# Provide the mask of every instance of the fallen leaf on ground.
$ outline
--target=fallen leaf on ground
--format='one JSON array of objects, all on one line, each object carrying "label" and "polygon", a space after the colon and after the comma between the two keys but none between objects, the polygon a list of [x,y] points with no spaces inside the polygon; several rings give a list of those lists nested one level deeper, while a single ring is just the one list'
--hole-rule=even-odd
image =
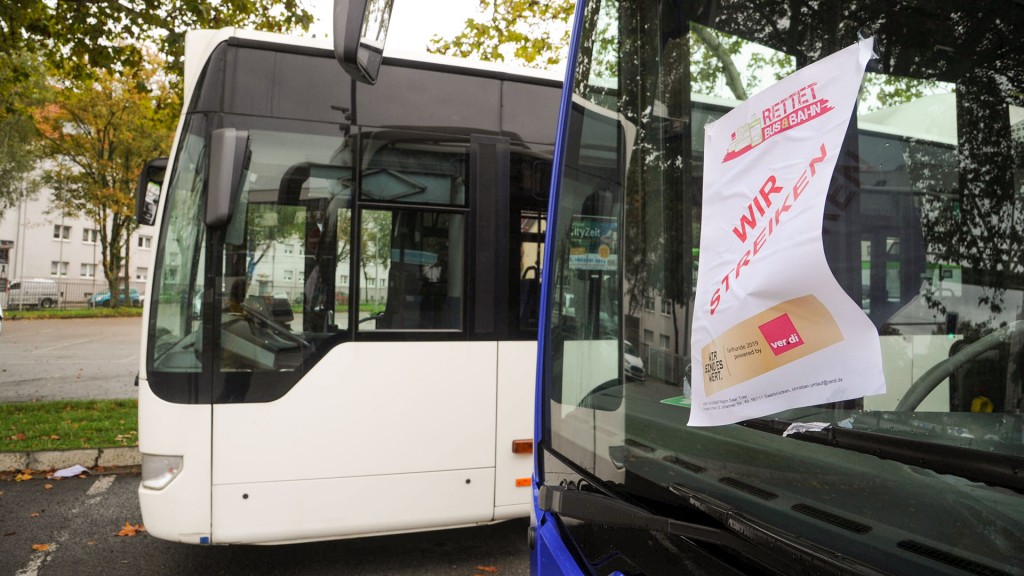
[{"label": "fallen leaf on ground", "polygon": [[32,544],[32,549],[36,551],[45,551],[49,549],[49,544]]},{"label": "fallen leaf on ground", "polygon": [[15,481],[18,482],[30,480],[32,479],[32,475],[27,473],[22,473],[15,476]]},{"label": "fallen leaf on ground", "polygon": [[124,527],[116,534],[119,536],[126,536],[131,537],[136,536],[138,532],[145,532],[145,527],[141,524],[132,524],[126,520]]},{"label": "fallen leaf on ground", "polygon": [[30,514],[30,517],[38,517],[41,515],[37,512],[34,512]]},{"label": "fallen leaf on ground", "polygon": [[11,437],[11,439],[16,440],[26,440],[27,436],[23,433],[18,433]]},{"label": "fallen leaf on ground", "polygon": [[53,488],[53,485],[48,483],[46,484],[44,484],[44,489],[46,489],[48,490]]},{"label": "fallen leaf on ground", "polygon": [[498,572],[498,568],[493,566],[476,566],[475,569],[484,572],[493,574]]}]

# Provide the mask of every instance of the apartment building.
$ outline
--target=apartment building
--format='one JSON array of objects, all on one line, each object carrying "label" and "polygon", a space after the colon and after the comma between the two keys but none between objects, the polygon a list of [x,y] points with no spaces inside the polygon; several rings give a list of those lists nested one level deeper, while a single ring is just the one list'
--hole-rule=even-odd
[{"label": "apartment building", "polygon": [[[51,279],[57,281],[61,294],[60,305],[66,307],[84,306],[88,298],[94,293],[108,291],[102,267],[100,233],[95,224],[88,219],[51,210],[54,205],[52,191],[43,189],[36,196],[0,213],[0,289],[17,280],[33,278]],[[143,292],[149,279],[156,239],[151,232],[141,228],[133,234],[130,240],[129,260],[122,271],[122,278],[126,272],[132,286]],[[0,292],[0,302],[6,302],[6,294]]]}]

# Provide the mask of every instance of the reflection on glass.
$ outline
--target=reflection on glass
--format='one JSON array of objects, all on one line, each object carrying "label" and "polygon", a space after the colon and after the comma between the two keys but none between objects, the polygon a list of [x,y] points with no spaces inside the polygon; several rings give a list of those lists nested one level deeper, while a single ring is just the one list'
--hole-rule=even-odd
[{"label": "reflection on glass", "polygon": [[[1024,15],[1018,5],[982,3],[931,10],[910,2],[649,2],[605,0],[589,3],[579,58],[553,242],[554,271],[544,369],[549,447],[606,490],[666,515],[676,514],[681,499],[663,487],[677,483],[820,545],[850,553],[861,544],[892,573],[912,571],[891,539],[935,542],[965,557],[984,560],[1005,573],[1021,572],[1023,507],[1019,494],[1001,487],[1014,483],[1012,475],[990,476],[975,462],[989,458],[1008,471],[1024,454],[1024,332],[1024,110],[1018,87],[1024,85]],[[833,276],[878,328],[888,390],[887,394],[775,414],[777,420],[706,429],[688,429],[689,346],[695,272],[699,254],[704,125],[775,79],[853,43],[863,30],[876,36],[880,58],[871,69],[831,184],[822,223],[823,246]],[[590,251],[572,237],[596,217],[612,219],[622,232],[615,266],[587,269]],[[778,436],[787,422],[830,422],[835,437],[870,432],[871,450],[838,441],[818,445]],[[790,510],[795,501],[871,526],[870,536],[825,538],[821,523]],[[772,494],[762,502],[726,485],[726,477]],[[630,356],[643,363],[644,380],[630,373]],[[893,449],[897,441],[914,443],[902,455]]]}]

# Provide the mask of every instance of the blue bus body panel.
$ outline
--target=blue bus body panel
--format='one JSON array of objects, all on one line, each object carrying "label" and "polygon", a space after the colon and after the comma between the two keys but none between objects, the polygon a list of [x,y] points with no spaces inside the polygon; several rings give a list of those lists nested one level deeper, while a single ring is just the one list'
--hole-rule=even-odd
[{"label": "blue bus body panel", "polygon": [[555,519],[545,513],[541,513],[537,521],[535,547],[531,552],[531,575],[538,576],[560,575],[565,576],[584,576],[585,573],[580,570],[561,537]]},{"label": "blue bus body panel", "polygon": [[[536,496],[543,474],[539,466],[544,427],[544,376],[547,364],[544,360],[545,342],[549,316],[548,309],[551,298],[550,292],[553,282],[545,277],[542,281],[542,292],[538,341],[537,381],[535,402],[534,435],[534,496],[533,500],[536,535],[535,547],[531,552],[531,575],[584,575],[562,539],[555,518],[539,509]],[[548,234],[557,227],[557,210],[561,177],[565,153],[565,134],[568,128],[574,85],[573,72],[578,55],[583,27],[583,16],[586,12],[587,0],[577,0],[558,122],[548,210]],[[550,242],[545,242],[544,262],[554,262],[554,245]],[[548,276],[551,266],[544,266],[543,276]]]}]

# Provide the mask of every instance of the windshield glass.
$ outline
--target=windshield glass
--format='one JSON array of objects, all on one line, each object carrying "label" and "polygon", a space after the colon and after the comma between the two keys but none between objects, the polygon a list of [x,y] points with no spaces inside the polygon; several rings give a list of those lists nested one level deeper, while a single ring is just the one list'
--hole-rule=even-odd
[{"label": "windshield glass", "polygon": [[[597,0],[587,3],[581,47],[573,68],[574,86],[555,223],[544,373],[545,448],[590,482],[663,515],[680,515],[680,492],[703,494],[760,522],[894,573],[924,573],[965,567],[974,573],[1018,573],[1024,569],[1024,485],[1015,471],[1024,461],[1022,366],[1024,362],[1024,62],[1024,7],[1014,2],[951,3],[806,1],[662,2]],[[798,406],[755,421],[704,427],[688,426],[692,401],[690,352],[699,261],[716,257],[717,248],[702,247],[705,127],[751,96],[795,71],[856,43],[861,35],[875,36],[875,50],[827,191],[820,238],[828,270],[878,338],[886,393]],[[712,401],[744,402],[743,383],[721,392],[707,388]],[[782,435],[794,423],[813,423],[808,433]],[[610,549],[596,544],[593,562]]]}]

